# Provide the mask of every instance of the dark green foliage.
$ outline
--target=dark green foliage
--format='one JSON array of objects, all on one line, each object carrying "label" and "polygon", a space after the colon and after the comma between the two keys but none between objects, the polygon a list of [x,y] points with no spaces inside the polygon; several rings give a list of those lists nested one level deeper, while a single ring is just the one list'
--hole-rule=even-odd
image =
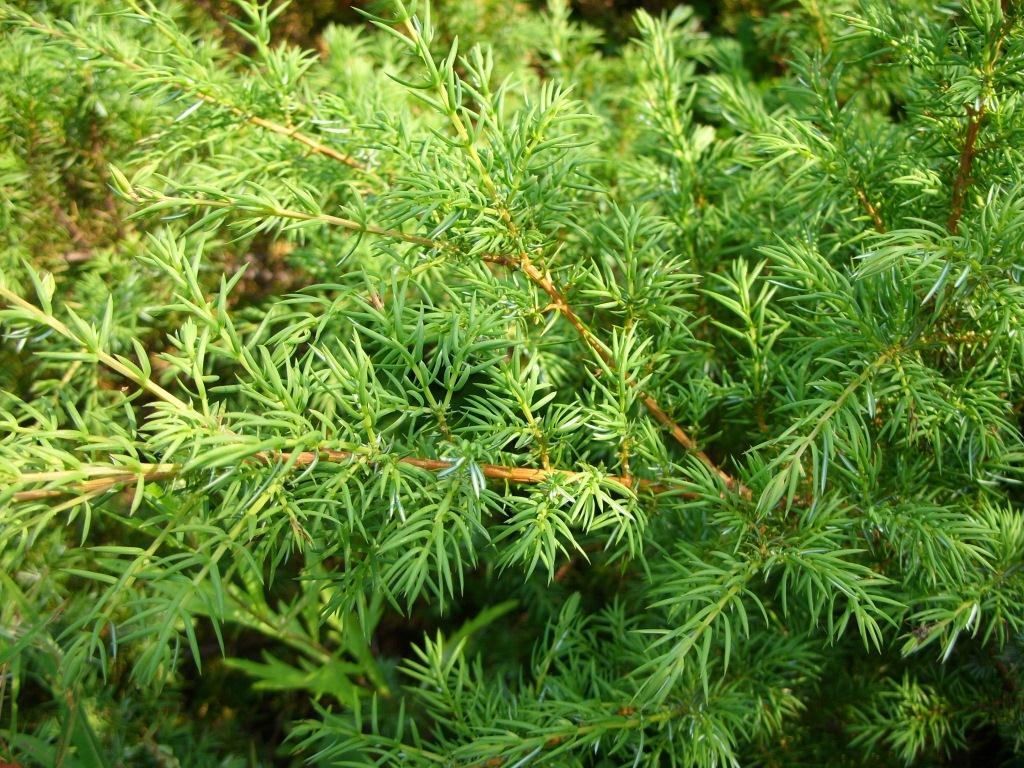
[{"label": "dark green foliage", "polygon": [[1017,2],[891,2],[727,3],[709,27],[683,6],[659,18],[640,11],[629,43],[609,42],[555,1],[542,13],[493,2],[374,6],[361,25],[327,27],[318,53],[278,43],[270,31],[281,9],[240,1],[227,38],[174,2],[0,2],[0,271],[0,421],[0,761],[23,766],[450,765],[454,766],[1017,765],[1024,759],[1024,519],[1021,515],[1024,271],[1024,11]]}]

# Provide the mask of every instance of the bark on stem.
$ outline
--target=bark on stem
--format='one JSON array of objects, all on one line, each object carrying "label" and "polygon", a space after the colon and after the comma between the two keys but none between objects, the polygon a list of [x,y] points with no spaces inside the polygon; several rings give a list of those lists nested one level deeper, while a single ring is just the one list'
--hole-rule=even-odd
[{"label": "bark on stem", "polygon": [[980,131],[981,123],[986,113],[986,106],[983,101],[978,109],[968,106],[967,111],[969,118],[967,132],[959,160],[957,176],[954,183],[951,201],[951,208],[947,223],[947,230],[952,234],[956,234],[962,214],[965,195],[970,185],[973,162],[976,152],[976,142]]},{"label": "bark on stem", "polygon": [[[532,263],[527,255],[523,254],[520,259],[519,267],[528,278],[548,294],[553,306],[577,331],[584,340],[601,358],[613,370],[616,366],[607,349],[586,326],[568,303],[565,297],[553,282]],[[705,452],[699,449],[694,440],[664,411],[653,396],[641,391],[640,396],[646,408],[659,423],[668,430],[672,437],[719,477],[727,487],[748,499],[752,497],[751,490],[717,466]]]},{"label": "bark on stem", "polygon": [[[183,465],[171,464],[142,465],[143,472],[120,471],[111,467],[93,468],[103,471],[100,476],[83,480],[61,489],[36,489],[18,492],[13,495],[13,502],[23,502],[62,497],[73,493],[96,494],[137,482],[141,479],[146,482],[173,478],[181,473]],[[564,469],[545,469],[481,463],[479,467],[485,477],[494,480],[503,480],[515,484],[538,484],[557,477],[572,482],[587,477],[589,473]],[[252,464],[290,463],[295,467],[307,467],[315,462],[342,463],[367,456],[356,452],[324,449],[319,451],[287,452],[259,452],[246,461]],[[674,485],[623,476],[607,476],[606,480],[631,490],[653,493],[664,493],[672,490]],[[398,463],[432,472],[438,472],[454,468],[455,462],[418,457],[401,457]],[[58,479],[68,473],[63,471],[54,473],[45,472],[22,475],[21,482],[46,482]],[[684,492],[679,495],[689,498],[697,497],[694,492]]]}]

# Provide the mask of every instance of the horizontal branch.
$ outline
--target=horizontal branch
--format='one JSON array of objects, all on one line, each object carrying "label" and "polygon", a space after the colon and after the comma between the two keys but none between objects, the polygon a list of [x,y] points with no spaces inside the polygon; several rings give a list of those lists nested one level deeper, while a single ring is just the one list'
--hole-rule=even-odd
[{"label": "horizontal branch", "polygon": [[353,232],[369,234],[437,249],[453,251],[453,247],[449,244],[429,238],[406,233],[401,231],[362,223],[355,220],[324,213],[314,213],[268,205],[257,208],[235,199],[196,198],[164,195],[148,188],[134,186],[126,191],[133,201],[140,204],[148,202],[157,204],[164,203],[201,208],[217,208],[254,213],[265,216],[333,225]]},{"label": "horizontal branch", "polygon": [[24,483],[41,483],[54,482],[70,475],[80,474],[95,469],[103,470],[99,476],[74,483],[63,489],[34,489],[15,493],[12,498],[16,502],[26,502],[61,497],[74,494],[87,495],[94,495],[108,491],[120,486],[138,482],[141,478],[143,482],[147,482],[173,478],[179,473],[181,466],[174,464],[140,464],[141,472],[113,471],[114,467],[89,467],[79,471],[69,471],[41,472],[22,475],[18,481]]},{"label": "horizontal branch", "polygon": [[[97,476],[74,483],[64,489],[36,489],[16,492],[12,498],[16,501],[28,501],[63,496],[74,492],[95,495],[127,483],[171,478],[180,474],[183,466],[175,464],[143,464],[140,472],[131,472],[118,467],[107,466],[22,475],[21,482],[42,483],[60,481],[87,471]],[[522,467],[479,463],[479,468],[486,478],[519,484],[538,484],[557,477],[571,481],[590,476],[585,472],[563,469]],[[192,407],[117,358],[103,351],[94,350],[97,360],[174,408],[199,416]],[[260,463],[289,462],[294,466],[308,466],[318,461],[345,462],[366,455],[348,451],[323,450],[294,453],[282,452],[260,452],[246,461]],[[0,286],[0,297],[38,322],[49,327],[69,340],[82,342],[66,325],[8,289]],[[609,476],[605,479],[626,489],[657,493],[674,492],[688,498],[696,498],[699,494],[679,491],[683,483],[659,482],[627,476]],[[444,460],[415,457],[402,457],[399,463],[431,471],[442,471],[454,468],[457,463]],[[651,397],[645,401],[662,423],[674,424],[660,410]],[[696,451],[705,463],[714,466],[702,452]],[[689,440],[680,429],[676,439]],[[728,476],[718,473],[728,484]],[[750,494],[743,486],[739,486],[742,492]]]},{"label": "horizontal branch", "polygon": [[[137,473],[114,466],[86,466],[78,470],[64,470],[23,474],[18,481],[22,483],[51,483],[82,474],[90,474],[94,476],[58,489],[42,488],[16,492],[13,496],[15,503],[62,497],[76,493],[95,495],[133,483],[155,481],[178,477],[185,467],[179,464],[163,463],[159,464],[141,464]],[[477,464],[483,475],[490,480],[502,480],[519,485],[539,484],[552,479],[560,479],[570,482],[590,477],[589,473],[575,470],[534,468],[492,464]],[[367,458],[367,454],[358,452],[326,449],[321,451],[285,452],[261,452],[244,461],[248,464],[262,464],[287,463],[294,467],[307,467],[315,463],[347,463],[355,459]],[[685,498],[696,498],[695,492],[679,492],[679,485],[623,476],[607,476],[605,479],[626,489],[658,494],[674,491]],[[439,472],[456,468],[458,462],[409,456],[398,459],[398,463],[432,472]]]},{"label": "horizontal branch", "polygon": [[[571,723],[557,731],[546,731],[540,736],[522,736],[515,753],[517,757],[523,752],[533,747],[532,755],[547,749],[553,749],[568,742],[573,743],[581,739],[592,738],[591,734],[599,732],[613,732],[656,727],[667,721],[681,718],[692,711],[692,706],[686,705],[665,708],[658,712],[639,713],[635,704],[627,702],[616,708],[614,713],[606,717],[576,724]],[[506,768],[508,758],[499,754],[484,761],[465,764],[472,768]],[[504,752],[510,745],[502,748]],[[520,765],[521,760],[514,765]]]},{"label": "horizontal branch", "polygon": [[[315,213],[273,206],[253,208],[240,201],[231,199],[197,198],[164,195],[146,187],[132,187],[125,190],[134,203],[168,203],[186,206],[229,209],[260,214],[266,216],[331,225],[356,233],[369,234],[389,239],[413,244],[453,254],[461,254],[460,250],[449,242],[407,233],[400,230],[362,223],[352,219],[324,213]],[[519,262],[513,257],[490,253],[483,253],[478,256],[482,261],[515,269]]]}]

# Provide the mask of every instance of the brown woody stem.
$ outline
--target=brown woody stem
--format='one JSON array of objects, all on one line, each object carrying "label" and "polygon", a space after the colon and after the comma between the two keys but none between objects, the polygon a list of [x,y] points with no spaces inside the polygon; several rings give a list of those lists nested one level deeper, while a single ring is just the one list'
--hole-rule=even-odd
[{"label": "brown woody stem", "polygon": [[871,202],[866,193],[861,187],[856,187],[855,192],[859,200],[866,211],[872,219],[876,231],[883,234],[887,231],[884,223],[876,206]]},{"label": "brown woody stem", "polygon": [[[614,361],[607,349],[582,321],[568,303],[565,297],[549,277],[532,264],[525,252],[520,258],[519,267],[529,279],[548,294],[553,306],[577,331],[584,340],[605,363],[610,368],[615,369]],[[646,408],[661,425],[666,428],[676,441],[694,455],[723,481],[727,487],[739,493],[745,498],[752,498],[751,490],[717,466],[705,452],[699,449],[695,442],[660,406],[654,397],[644,392],[640,392],[640,396]]]},{"label": "brown woody stem", "polygon": [[986,107],[983,101],[978,109],[968,106],[967,111],[969,119],[965,140],[960,156],[957,175],[954,183],[951,201],[951,208],[947,223],[947,229],[951,234],[956,234],[962,214],[965,194],[970,185],[973,162],[976,152],[976,144],[982,121],[986,113]]},{"label": "brown woody stem", "polygon": [[[182,472],[182,466],[175,464],[141,464],[141,472],[121,471],[115,467],[92,467],[82,471],[92,471],[96,476],[61,489],[34,489],[15,493],[13,499],[16,503],[59,497],[75,493],[95,495],[128,484],[138,482],[140,478],[145,482],[173,478]],[[515,484],[537,484],[559,477],[570,482],[589,476],[584,472],[560,469],[544,469],[481,463],[479,467],[485,477],[494,480],[503,480]],[[357,452],[324,449],[319,451],[287,452],[260,452],[251,457],[248,464],[290,463],[293,467],[306,467],[316,462],[341,463],[366,456]],[[627,489],[652,493],[664,493],[673,489],[673,485],[623,476],[608,476],[607,480]],[[434,472],[450,469],[457,465],[450,461],[417,457],[401,457],[398,463]],[[21,476],[21,482],[50,482],[67,477],[68,471],[29,473]],[[686,492],[680,495],[692,498],[697,494]]]},{"label": "brown woody stem", "polygon": [[[947,230],[952,234],[956,234],[962,215],[966,192],[972,182],[972,174],[973,162],[977,152],[976,144],[982,123],[987,113],[987,99],[983,96],[976,101],[977,106],[969,105],[965,108],[968,118],[967,131],[960,156],[951,199],[950,212],[947,222]],[[997,39],[992,47],[988,62],[984,68],[984,73],[989,83],[994,75],[1005,41],[1014,20],[1009,17],[1009,8],[1007,3],[1002,3],[1003,20]]]},{"label": "brown woody stem", "polygon": [[[364,173],[374,179],[379,177],[355,159],[337,150],[330,147],[299,131],[297,127],[290,127],[249,113],[238,106],[223,102],[216,97],[198,89],[184,81],[176,81],[168,84],[192,95],[198,99],[231,112],[251,124],[295,141],[303,145],[313,152],[332,159]],[[59,29],[45,25],[33,19],[24,19],[23,23],[39,32],[54,38],[75,42],[106,57],[132,72],[144,71],[144,67],[136,62],[116,52],[97,45],[88,43]]]}]

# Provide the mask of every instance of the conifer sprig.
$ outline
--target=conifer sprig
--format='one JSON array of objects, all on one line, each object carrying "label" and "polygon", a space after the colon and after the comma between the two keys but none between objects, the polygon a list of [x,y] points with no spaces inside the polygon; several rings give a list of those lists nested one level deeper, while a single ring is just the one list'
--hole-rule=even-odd
[{"label": "conifer sprig", "polygon": [[778,10],[763,3],[706,17],[684,6],[599,34],[560,0],[526,13],[495,3],[389,1],[350,24],[325,26],[312,52],[283,39],[313,7],[238,0],[227,32],[179,0],[37,0],[0,6],[0,764],[87,766],[157,764],[512,766],[942,765],[1023,754],[1024,518],[1020,517],[1024,213],[1024,28],[1017,3],[824,2]]},{"label": "conifer sprig", "polygon": [[[111,45],[107,45],[72,25],[58,26],[47,24],[9,7],[3,7],[3,12],[8,15],[4,20],[14,19],[21,25],[54,40],[65,40],[83,48],[106,63],[118,65],[133,73],[145,75],[144,85],[151,86],[156,85],[190,95],[197,100],[189,109],[194,111],[201,102],[226,111],[250,124],[298,143],[312,152],[329,158],[365,174],[370,178],[380,182],[380,178],[357,160],[305,133],[296,125],[284,125],[275,121],[249,112],[242,106],[232,103],[222,96],[206,91],[191,78],[179,77],[163,68],[146,66],[120,53]],[[176,40],[180,37],[162,20],[159,28],[170,33]],[[152,13],[146,17],[154,18]]]}]

